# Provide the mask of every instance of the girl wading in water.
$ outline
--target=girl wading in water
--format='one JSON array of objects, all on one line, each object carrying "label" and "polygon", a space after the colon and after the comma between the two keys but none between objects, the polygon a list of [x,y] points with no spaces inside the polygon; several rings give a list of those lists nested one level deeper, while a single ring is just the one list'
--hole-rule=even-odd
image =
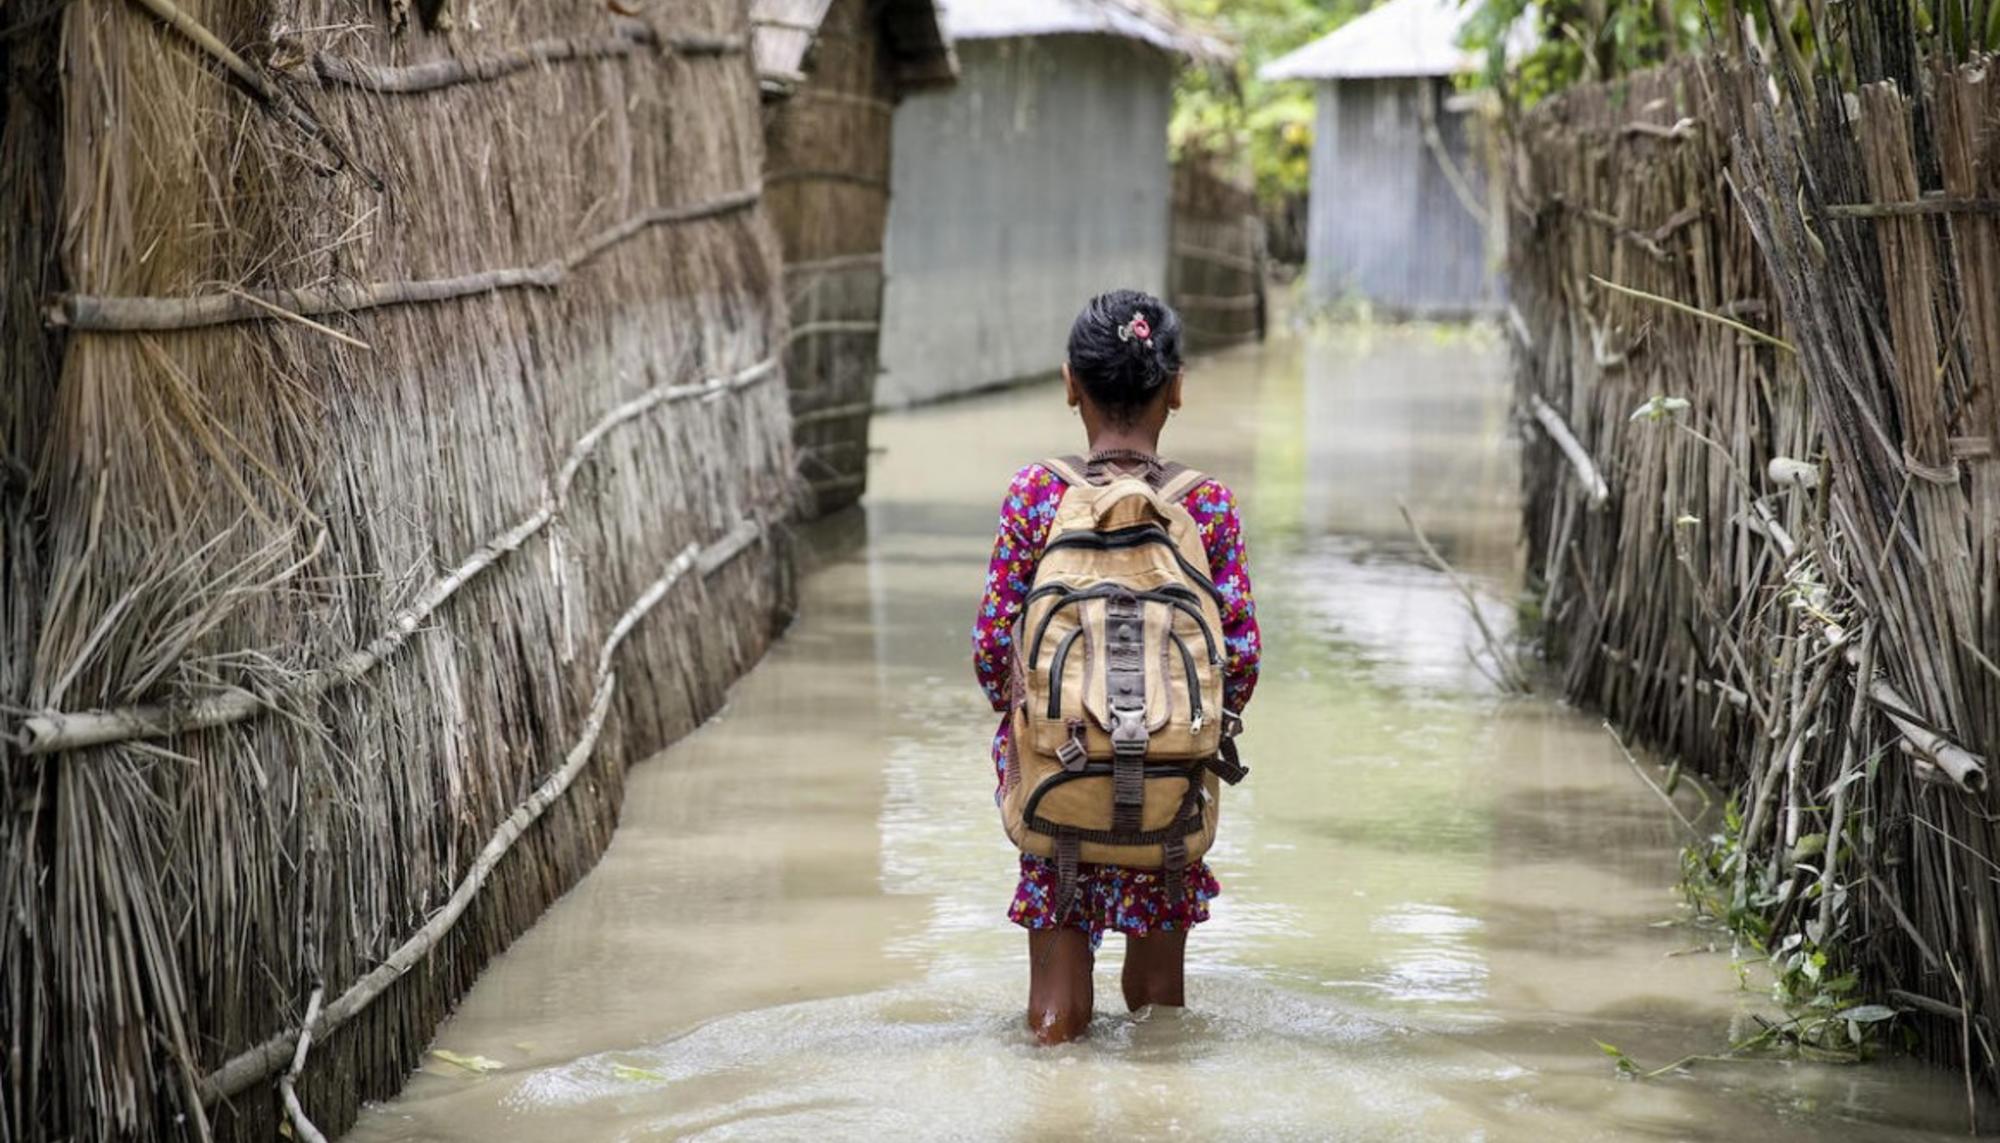
[{"label": "girl wading in water", "polygon": [[1220,885],[1200,857],[1214,837],[1220,782],[1242,778],[1233,739],[1258,674],[1259,636],[1235,500],[1223,484],[1159,456],[1160,432],[1182,402],[1181,321],[1175,312],[1150,294],[1122,289],[1093,298],[1073,322],[1063,373],[1067,403],[1081,415],[1089,455],[1033,463],[1017,472],[1007,492],[974,636],[976,677],[1003,720],[991,747],[1006,830],[1023,852],[1009,918],[1030,931],[1029,1028],[1046,1044],[1081,1036],[1092,1017],[1094,951],[1106,930],[1127,935],[1123,993],[1128,1008],[1183,1005],[1186,932],[1204,920]]}]

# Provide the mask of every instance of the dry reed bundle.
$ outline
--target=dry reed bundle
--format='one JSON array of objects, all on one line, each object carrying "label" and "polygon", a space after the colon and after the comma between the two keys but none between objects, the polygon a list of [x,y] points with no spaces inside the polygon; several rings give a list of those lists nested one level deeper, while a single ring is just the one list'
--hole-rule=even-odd
[{"label": "dry reed bundle", "polygon": [[879,5],[863,0],[836,0],[823,16],[804,80],[790,96],[766,110],[768,209],[785,253],[787,289],[794,339],[786,355],[797,456],[817,512],[828,512],[858,501],[865,490],[870,416],[873,412],[883,288],[882,253],[888,206],[892,118],[898,96],[892,57],[879,22]]},{"label": "dry reed bundle", "polygon": [[[305,1060],[284,1091],[329,1131],[399,1085],[435,1024],[484,963],[593,862],[615,822],[625,764],[692,727],[766,643],[786,589],[762,526],[789,511],[794,469],[776,363],[783,324],[776,246],[756,202],[762,156],[742,9],[734,0],[697,0],[642,28],[599,9],[537,1],[489,11],[448,38],[383,27],[379,8],[356,0],[32,1],[5,43],[10,99],[0,127],[0,224],[6,227],[4,590],[0,599],[0,702],[37,723],[10,718],[0,836],[0,1021],[8,1037],[0,1138],[269,1137],[283,1114],[279,1073]],[[326,995],[308,1056],[295,1042],[309,996]],[[59,294],[72,329],[44,328],[42,304]]]},{"label": "dry reed bundle", "polygon": [[1213,168],[1214,158],[1190,154],[1173,164],[1168,299],[1182,315],[1189,350],[1217,349],[1262,338],[1266,322],[1264,227],[1253,189],[1224,177]]},{"label": "dry reed bundle", "polygon": [[[1772,945],[1789,934],[1856,967],[1918,1022],[1929,1050],[1999,1085],[2000,851],[1978,750],[2000,736],[2000,544],[1989,462],[1997,436],[1991,377],[2000,347],[2000,221],[1976,203],[1992,199],[2000,105],[1983,66],[1933,74],[1916,100],[1880,83],[1863,87],[1851,127],[1836,92],[1805,117],[1796,91],[1776,105],[1762,65],[1695,61],[1554,98],[1517,124],[1510,273],[1522,409],[1581,444],[1567,453],[1552,432],[1532,431],[1523,469],[1530,567],[1541,584],[1545,645],[1571,697],[1599,705],[1640,738],[1743,791],[1739,873],[1760,872],[1771,886]],[[1609,492],[1600,508],[1586,491],[1597,478]]]}]

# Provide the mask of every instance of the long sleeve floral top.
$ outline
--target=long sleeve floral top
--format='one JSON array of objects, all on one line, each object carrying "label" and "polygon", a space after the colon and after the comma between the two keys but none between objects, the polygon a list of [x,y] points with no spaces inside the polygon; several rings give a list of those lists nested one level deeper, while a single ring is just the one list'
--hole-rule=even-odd
[{"label": "long sleeve floral top", "polygon": [[[999,528],[986,580],[986,592],[973,629],[974,665],[979,682],[996,712],[1007,711],[1012,641],[1051,524],[1067,485],[1052,470],[1032,463],[1015,474],[1002,504]],[[1256,683],[1261,645],[1241,523],[1231,491],[1212,478],[1191,489],[1182,502],[1198,525],[1213,579],[1222,597],[1221,620],[1225,645],[1224,706],[1239,714],[1250,699]],[[998,775],[1004,779],[1010,722],[1003,718],[993,740],[992,759]]]}]

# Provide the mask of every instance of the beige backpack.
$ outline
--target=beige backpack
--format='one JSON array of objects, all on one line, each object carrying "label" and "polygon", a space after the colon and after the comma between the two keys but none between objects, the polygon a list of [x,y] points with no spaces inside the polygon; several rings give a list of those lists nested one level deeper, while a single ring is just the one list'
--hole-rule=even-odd
[{"label": "beige backpack", "polygon": [[1170,900],[1185,894],[1184,868],[1211,846],[1218,819],[1218,777],[1234,784],[1247,772],[1237,759],[1233,739],[1239,723],[1222,709],[1223,646],[1219,594],[1209,577],[1207,557],[1195,522],[1180,500],[1207,477],[1178,464],[1150,461],[1137,473],[1116,472],[1104,459],[1059,458],[1042,463],[1067,483],[1014,636],[1012,731],[1002,808],[1007,835],[1022,851],[1057,859],[1060,883],[1057,914],[1066,913],[1074,897],[1077,864],[1084,861],[1163,869]]}]

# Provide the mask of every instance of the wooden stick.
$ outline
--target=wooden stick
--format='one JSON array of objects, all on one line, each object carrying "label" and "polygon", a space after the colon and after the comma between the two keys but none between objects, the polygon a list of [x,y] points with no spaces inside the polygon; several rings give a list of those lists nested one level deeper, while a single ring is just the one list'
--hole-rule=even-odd
[{"label": "wooden stick", "polygon": [[224,67],[244,90],[265,107],[297,126],[328,149],[344,166],[359,173],[379,192],[385,185],[380,177],[357,162],[339,139],[296,100],[276,87],[264,74],[243,59],[210,30],[170,0],[133,0]]},{"label": "wooden stick", "polygon": [[1530,412],[1555,442],[1573,467],[1593,508],[1601,506],[1608,501],[1609,489],[1588,451],[1583,447],[1559,413],[1538,394],[1530,393]]},{"label": "wooden stick", "polygon": [[238,297],[254,305],[267,310],[275,317],[300,324],[345,344],[367,351],[372,351],[372,346],[366,342],[351,336],[234,287],[225,287],[225,292]]},{"label": "wooden stick", "polygon": [[355,1017],[413,967],[446,935],[475,899],[491,873],[515,843],[570,786],[590,761],[607,719],[617,683],[610,664],[615,650],[637,625],[696,564],[704,549],[691,544],[642,592],[612,628],[598,655],[595,693],[583,729],[560,767],[501,823],[455,888],[449,900],[379,965],[350,986],[322,1012],[317,1023],[282,1032],[236,1056],[202,1081],[203,1102],[209,1105],[247,1089],[282,1066],[287,1056],[302,1059],[304,1038],[314,1033],[324,1036]]},{"label": "wooden stick", "polygon": [[597,38],[551,38],[533,41],[513,49],[484,56],[439,59],[405,66],[374,65],[326,53],[313,57],[314,68],[322,81],[384,94],[407,94],[427,92],[462,84],[492,81],[539,65],[620,57],[634,54],[640,47],[662,46],[678,55],[719,57],[744,52],[742,38],[693,36],[662,39],[655,29],[637,20],[616,20],[611,35]]},{"label": "wooden stick", "polygon": [[769,358],[732,376],[698,383],[658,387],[611,410],[575,442],[539,507],[465,556],[453,570],[432,580],[411,603],[398,611],[376,638],[328,666],[309,671],[267,695],[236,689],[190,703],[130,706],[108,711],[36,713],[23,720],[20,727],[26,754],[46,754],[135,739],[156,738],[238,722],[281,705],[295,705],[359,679],[407,641],[423,623],[468,583],[550,524],[559,512],[577,472],[608,432],[663,404],[741,389],[777,373],[777,360]]},{"label": "wooden stick", "polygon": [[1525,675],[1485,620],[1476,595],[1468,584],[1432,545],[1404,503],[1398,501],[1398,508],[1419,547],[1434,566],[1443,573],[1462,596],[1476,625],[1502,673],[1503,687],[1525,693],[1533,690]]},{"label": "wooden stick", "polygon": [[242,290],[177,298],[60,294],[46,316],[50,326],[96,332],[129,332],[145,330],[179,330],[275,318],[274,309],[294,320],[392,305],[441,301],[506,289],[558,287],[567,272],[651,226],[716,217],[753,207],[760,197],[760,187],[685,206],[661,207],[640,212],[595,235],[548,262],[537,266],[494,269],[448,278],[289,289]]},{"label": "wooden stick", "polygon": [[831,421],[851,418],[868,414],[874,409],[872,402],[863,401],[828,407],[793,415],[792,422],[795,427]]},{"label": "wooden stick", "polygon": [[1259,268],[1256,259],[1186,243],[1175,243],[1172,248],[1172,255],[1205,262],[1252,274]]},{"label": "wooden stick", "polygon": [[834,333],[869,333],[878,332],[881,327],[879,322],[866,320],[828,320],[805,323],[792,327],[788,335],[788,341],[794,342],[818,335]]},{"label": "wooden stick", "polygon": [[2000,214],[2000,199],[1960,198],[1939,196],[1910,201],[1870,203],[1831,204],[1826,207],[1827,214],[1832,217],[1858,219],[1918,216],[1959,213],[1978,214]]},{"label": "wooden stick", "polygon": [[303,1070],[324,995],[324,986],[316,986],[311,995],[290,1068],[279,1082],[281,1096],[296,1135],[308,1143],[327,1143],[326,1138],[307,1116],[296,1093],[296,1082]]},{"label": "wooden stick", "polygon": [[1247,310],[1256,308],[1263,300],[1256,294],[1230,296],[1192,295],[1181,295],[1174,298],[1172,303],[1178,308],[1185,308],[1223,310]]}]

